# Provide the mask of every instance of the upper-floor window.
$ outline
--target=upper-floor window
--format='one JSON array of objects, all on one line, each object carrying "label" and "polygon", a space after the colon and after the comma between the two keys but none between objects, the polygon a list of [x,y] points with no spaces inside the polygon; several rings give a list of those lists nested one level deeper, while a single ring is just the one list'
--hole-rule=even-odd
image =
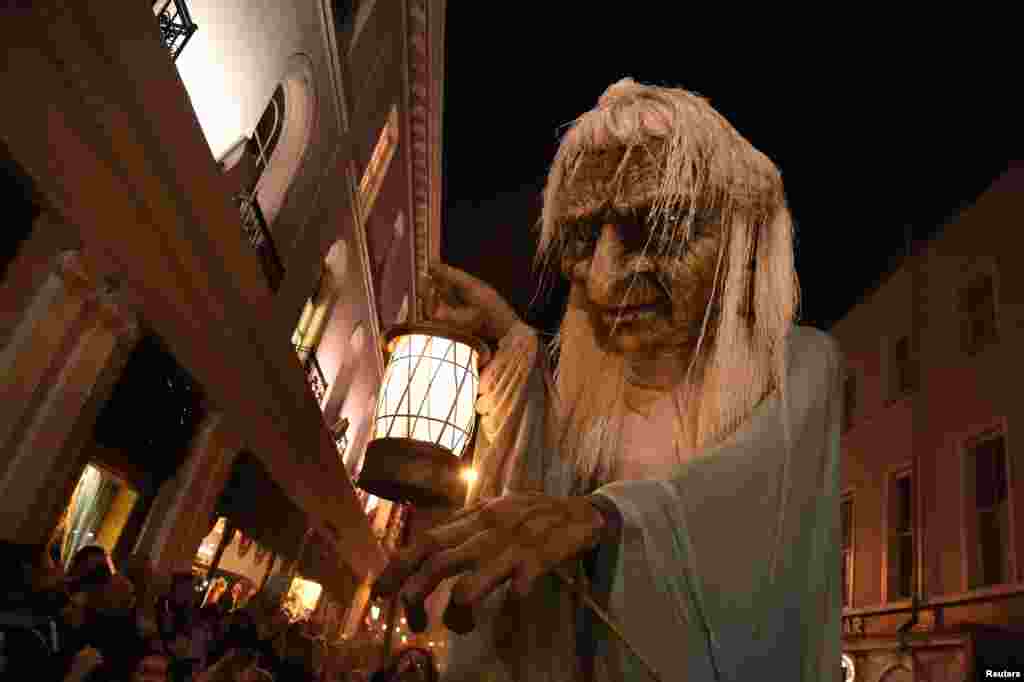
[{"label": "upper-floor window", "polygon": [[853,561],[854,557],[853,548],[853,495],[847,495],[842,498],[841,507],[841,573],[842,607],[848,607],[852,605],[853,587]]},{"label": "upper-floor window", "polygon": [[1011,581],[1010,552],[1009,481],[1005,434],[997,428],[967,442],[965,469],[966,524],[968,588],[974,588],[1005,583]]},{"label": "upper-floor window", "polygon": [[0,155],[0,187],[7,198],[6,216],[4,227],[0,232],[0,280],[4,277],[8,266],[14,261],[23,244],[29,237],[41,210],[33,199],[31,184],[19,166],[11,158]]},{"label": "upper-floor window", "polygon": [[853,371],[849,371],[844,380],[843,423],[843,431],[846,432],[852,427],[857,404],[857,376]]},{"label": "upper-floor window", "polygon": [[399,131],[399,120],[397,106],[393,106],[372,153],[370,160],[363,174],[359,184],[359,192],[363,218],[368,216],[385,177],[391,160],[397,147]]},{"label": "upper-floor window", "polygon": [[960,291],[961,329],[963,350],[970,355],[975,355],[987,346],[998,341],[996,292],[993,271],[976,273]]},{"label": "upper-floor window", "polygon": [[360,3],[355,0],[335,0],[332,2],[333,16],[337,27],[342,27],[350,23]]},{"label": "upper-floor window", "polygon": [[911,345],[911,337],[903,336],[892,342],[889,351],[888,381],[889,385],[889,400],[895,400],[913,393],[917,390],[919,377],[917,359]]},{"label": "upper-floor window", "polygon": [[270,160],[280,138],[284,119],[285,95],[282,85],[278,85],[269,103],[256,127],[250,140],[250,152],[255,157],[257,182],[270,164]]},{"label": "upper-floor window", "polygon": [[887,553],[888,569],[888,600],[893,601],[912,597],[915,577],[913,494],[911,471],[905,470],[890,477],[888,493],[888,549]]},{"label": "upper-floor window", "polygon": [[404,324],[408,321],[409,313],[409,296],[407,293],[403,298],[398,314],[396,315],[395,322],[396,325]]}]

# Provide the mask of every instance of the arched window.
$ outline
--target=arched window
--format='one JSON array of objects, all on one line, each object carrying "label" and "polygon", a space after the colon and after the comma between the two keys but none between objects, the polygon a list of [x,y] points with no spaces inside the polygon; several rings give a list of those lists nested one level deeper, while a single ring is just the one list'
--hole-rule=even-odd
[{"label": "arched window", "polygon": [[284,77],[273,93],[245,146],[245,165],[236,172],[243,194],[247,200],[258,204],[266,224],[272,227],[283,204],[288,191],[305,157],[316,116],[316,103],[312,62],[302,54],[291,58]]},{"label": "arched window", "polygon": [[255,157],[257,173],[257,177],[253,187],[249,188],[250,193],[255,191],[257,184],[269,165],[274,150],[280,139],[283,125],[285,108],[285,97],[283,85],[278,85],[259,122],[254,130],[249,142],[250,146],[250,153]]}]

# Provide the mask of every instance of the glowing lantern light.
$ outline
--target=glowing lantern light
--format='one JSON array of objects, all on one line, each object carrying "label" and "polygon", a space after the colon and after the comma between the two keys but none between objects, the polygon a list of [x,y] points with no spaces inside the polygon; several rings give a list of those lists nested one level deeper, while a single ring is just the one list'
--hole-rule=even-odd
[{"label": "glowing lantern light", "polygon": [[395,326],[387,335],[386,348],[389,358],[377,406],[372,440],[368,445],[358,484],[363,490],[388,500],[419,505],[442,505],[461,506],[465,500],[469,482],[460,459],[471,439],[476,417],[475,409],[480,365],[486,362],[489,351],[480,340],[433,323]]}]

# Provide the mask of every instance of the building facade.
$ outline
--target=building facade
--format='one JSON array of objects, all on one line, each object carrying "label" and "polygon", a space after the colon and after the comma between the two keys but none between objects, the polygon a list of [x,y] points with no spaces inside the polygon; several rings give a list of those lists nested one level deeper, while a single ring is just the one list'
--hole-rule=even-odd
[{"label": "building facade", "polygon": [[[356,488],[382,374],[381,331],[416,314],[416,276],[439,257],[445,1],[441,0],[301,0],[285,3],[197,0],[162,0],[121,6],[40,4],[3,9],[4,88],[23,95],[0,118],[7,187],[23,199],[6,232],[0,310],[0,525],[7,539],[51,543],[56,528],[81,530],[125,559],[142,559],[159,575],[189,569],[221,516],[240,534],[225,533],[216,559],[232,567],[253,537],[271,556],[264,571],[295,571],[323,582],[341,631],[353,631],[367,608],[368,580],[385,565],[382,540],[396,517],[389,503],[370,498]],[[142,348],[151,355],[170,358],[198,407],[181,412],[190,432],[179,447],[110,446],[97,429]],[[104,498],[104,516],[89,523],[78,497]],[[63,538],[64,551],[88,543]]]},{"label": "building facade", "polygon": [[1024,658],[1007,659],[1024,639],[1024,458],[1013,437],[1024,416],[1017,392],[1024,370],[1016,355],[1024,340],[1024,270],[1020,263],[1020,223],[1024,210],[1024,164],[1014,164],[975,203],[949,222],[935,239],[910,249],[902,265],[831,330],[844,352],[847,364],[842,473],[844,661],[857,681],[981,679],[994,666],[1024,673]]}]

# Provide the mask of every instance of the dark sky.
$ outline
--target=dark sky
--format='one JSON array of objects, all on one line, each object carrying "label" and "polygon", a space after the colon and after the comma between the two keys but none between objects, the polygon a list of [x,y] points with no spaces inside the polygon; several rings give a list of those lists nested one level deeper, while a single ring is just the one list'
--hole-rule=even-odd
[{"label": "dark sky", "polygon": [[579,17],[545,8],[543,12],[495,11],[501,4],[449,2],[444,142],[445,207],[442,259],[491,280],[527,317],[543,325],[558,317],[561,289],[543,306],[526,311],[538,286],[528,271],[534,243],[531,228],[539,213],[538,194],[556,147],[560,127],[594,105],[605,86],[625,75],[642,82],[685,87],[706,97],[741,133],[780,167],[797,225],[797,263],[804,295],[803,320],[827,328],[875,284],[902,250],[908,225],[917,239],[926,238],[964,203],[971,203],[1014,158],[1021,158],[1019,83],[1010,49],[995,33],[973,34],[954,20],[946,26],[915,24],[890,28],[889,17],[835,17],[816,29],[796,22],[775,26],[752,19],[758,33],[736,28],[737,16],[675,18],[661,15],[634,22],[622,2],[614,13],[601,13],[601,22],[577,27]]}]

